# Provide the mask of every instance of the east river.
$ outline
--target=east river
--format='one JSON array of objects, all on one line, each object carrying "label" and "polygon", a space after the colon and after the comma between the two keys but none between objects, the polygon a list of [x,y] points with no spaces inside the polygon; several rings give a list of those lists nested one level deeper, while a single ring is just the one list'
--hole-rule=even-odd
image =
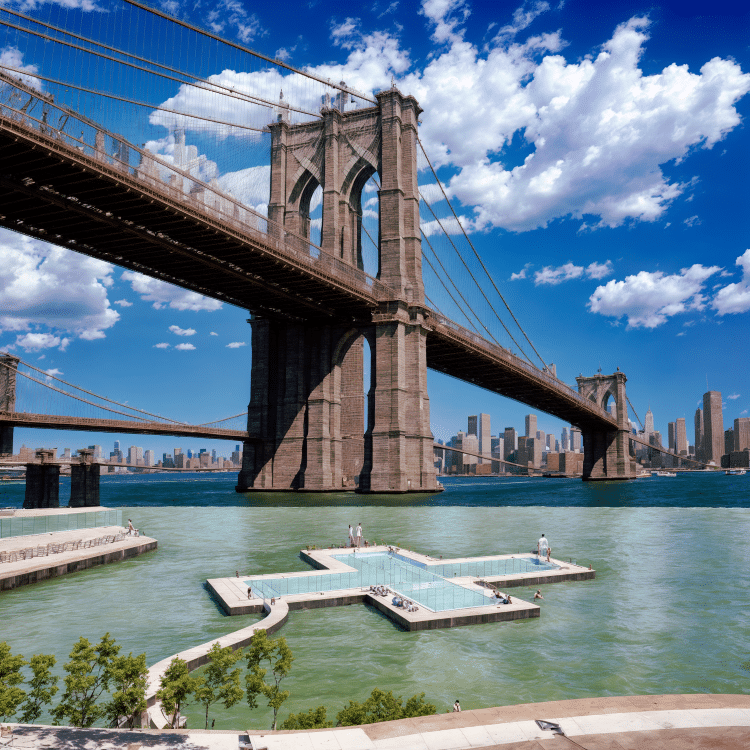
[{"label": "east river", "polygon": [[[331,718],[350,699],[364,700],[375,686],[405,697],[422,692],[444,712],[458,697],[464,709],[591,696],[701,692],[750,693],[750,475],[732,478],[721,473],[645,479],[620,484],[541,479],[443,479],[447,491],[427,498],[276,494],[261,496],[236,495],[233,475],[157,475],[102,478],[102,505],[123,508],[123,516],[159,542],[158,550],[129,562],[114,564],[0,594],[0,639],[8,642],[15,654],[54,653],[60,670],[79,635],[96,642],[108,631],[127,652],[146,653],[148,664],[252,623],[256,617],[228,618],[221,613],[202,585],[207,578],[307,570],[297,553],[308,544],[323,546],[344,543],[348,524],[362,523],[365,538],[447,558],[529,551],[543,532],[550,538],[554,557],[594,566],[596,581],[545,585],[540,619],[415,633],[404,633],[373,609],[360,606],[293,612],[282,630],[296,657],[285,687],[292,691],[279,716],[325,704]],[[249,710],[244,703],[229,710],[215,710],[216,728],[270,727],[267,709]],[[24,486],[0,486],[0,506],[22,506]],[[200,707],[188,711],[191,727],[203,727]],[[530,601],[534,590],[518,588],[512,593]],[[68,498],[66,479],[59,496]]]}]

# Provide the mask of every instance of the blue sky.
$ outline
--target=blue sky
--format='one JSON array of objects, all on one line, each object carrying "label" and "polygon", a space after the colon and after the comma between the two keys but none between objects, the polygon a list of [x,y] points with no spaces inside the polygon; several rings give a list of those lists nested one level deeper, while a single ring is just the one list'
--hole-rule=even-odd
[{"label": "blue sky", "polygon": [[[750,14],[741,3],[531,2],[381,1],[355,6],[322,2],[293,3],[281,14],[276,3],[227,1],[182,3],[170,0],[163,8],[261,52],[372,93],[395,82],[403,92],[414,94],[424,108],[420,136],[475,246],[537,349],[568,384],[578,375],[620,369],[628,375],[628,394],[641,419],[650,404],[657,428],[666,436],[667,422],[685,416],[692,443],[692,416],[707,385],[723,393],[725,427],[750,410],[750,373],[747,350],[750,327],[750,240],[747,220],[749,153],[746,125],[750,107]],[[172,418],[201,423],[238,412],[248,404],[251,355],[247,313],[3,230],[0,234],[0,346],[89,389]],[[436,437],[445,438],[466,427],[467,414],[490,413],[494,434],[511,425],[522,431],[527,407],[430,372],[431,419]],[[76,23],[111,24],[122,6],[91,0],[68,0],[64,8],[37,0],[3,1],[5,6],[40,15],[55,12]],[[0,63],[49,76],[54,61],[18,36],[0,41]],[[18,430],[17,444],[78,447],[95,443],[110,447],[115,436]],[[121,438],[162,454],[177,446],[231,451],[231,445],[169,438]],[[219,178],[253,165],[257,149],[213,155]],[[165,155],[173,146],[164,127],[152,124],[147,135]],[[539,413],[538,428],[559,435],[562,423]],[[224,75],[232,63],[218,59],[208,74]],[[262,199],[248,188],[248,202],[262,210]]]}]

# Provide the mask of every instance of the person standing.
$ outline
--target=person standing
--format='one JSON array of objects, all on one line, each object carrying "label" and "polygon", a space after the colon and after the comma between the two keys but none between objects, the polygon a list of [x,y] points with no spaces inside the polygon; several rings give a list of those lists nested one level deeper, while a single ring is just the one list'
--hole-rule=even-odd
[{"label": "person standing", "polygon": [[361,522],[359,522],[356,529],[356,548],[360,548],[362,541],[362,529]]},{"label": "person standing", "polygon": [[453,712],[461,712],[461,709],[460,704],[458,699],[457,699],[454,704],[453,707]]},{"label": "person standing", "polygon": [[537,554],[538,552],[539,557],[543,557],[546,553],[546,549],[550,547],[548,540],[543,533],[538,541]]},{"label": "person standing", "polygon": [[348,529],[348,546],[353,548],[354,544],[354,532],[352,527],[350,523]]}]

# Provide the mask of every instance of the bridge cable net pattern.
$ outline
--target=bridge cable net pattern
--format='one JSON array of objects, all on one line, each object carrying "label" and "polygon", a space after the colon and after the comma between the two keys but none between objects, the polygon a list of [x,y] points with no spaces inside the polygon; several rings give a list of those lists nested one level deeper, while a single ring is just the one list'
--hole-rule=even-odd
[{"label": "bridge cable net pattern", "polygon": [[[136,2],[125,0],[105,14],[47,3],[22,11],[0,6],[0,46],[9,51],[0,64],[0,116],[5,127],[30,130],[43,139],[49,139],[97,162],[99,167],[136,181],[139,191],[186,206],[230,232],[259,239],[299,264],[330,274],[379,299],[391,299],[395,294],[378,280],[378,180],[373,175],[362,192],[362,257],[358,267],[323,251],[319,245],[321,188],[310,199],[310,237],[297,235],[267,219],[270,176],[270,123],[283,119],[293,125],[317,120],[322,106],[347,111],[376,105],[374,97],[268,58]],[[576,392],[553,377],[501,293],[464,230],[469,220],[457,214],[420,142],[418,155],[424,284],[434,323],[491,352],[583,402]],[[359,133],[373,143],[378,133]],[[157,238],[178,244],[161,233]]]},{"label": "bridge cable net pattern", "polygon": [[[113,432],[127,423],[143,432],[148,432],[149,427],[165,429],[171,426],[187,433],[194,431],[198,437],[206,431],[235,433],[246,429],[247,411],[208,423],[195,425],[161,416],[97,394],[57,377],[21,360],[15,370],[15,403],[13,412],[0,412],[0,421],[3,417],[26,422],[41,421],[45,426],[54,427],[56,423],[65,424],[74,422],[82,429],[88,424],[93,428],[112,427]],[[0,360],[0,367],[10,369],[10,365]],[[7,354],[0,351],[0,357]],[[234,439],[236,434],[227,436]]]}]

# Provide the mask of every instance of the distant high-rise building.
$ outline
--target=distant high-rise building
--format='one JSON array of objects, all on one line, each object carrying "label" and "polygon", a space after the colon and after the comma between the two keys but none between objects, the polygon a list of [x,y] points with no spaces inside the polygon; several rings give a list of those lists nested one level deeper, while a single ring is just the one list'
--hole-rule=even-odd
[{"label": "distant high-rise building", "polygon": [[468,417],[467,424],[467,434],[477,435],[478,423],[478,418],[475,414]]},{"label": "distant high-rise building", "polygon": [[721,393],[716,391],[708,391],[703,397],[704,447],[704,462],[713,462],[718,466],[724,451],[724,435]]},{"label": "distant high-rise building", "polygon": [[510,455],[516,451],[517,447],[517,436],[515,428],[509,427],[505,427],[504,433],[503,459],[508,460]]},{"label": "distant high-rise building", "polygon": [[153,466],[155,462],[155,456],[153,450],[150,449],[143,452],[143,466]]},{"label": "distant high-rise building", "polygon": [[733,451],[743,451],[750,448],[750,418],[744,417],[746,418],[738,418],[734,420],[734,442]]},{"label": "distant high-rise building", "polygon": [[703,413],[702,409],[698,408],[695,413],[694,418],[695,444],[695,456],[698,461],[703,461],[704,426]]},{"label": "distant high-rise building", "polygon": [[214,448],[211,452],[212,460],[212,462],[216,462],[217,456],[216,450]]},{"label": "distant high-rise building", "polygon": [[174,456],[180,455],[182,453],[182,449],[180,448],[175,448],[174,451]]},{"label": "distant high-rise building", "polygon": [[121,441],[117,440],[115,441],[114,442],[114,452],[117,453],[121,451],[120,442]]},{"label": "distant high-rise building", "polygon": [[187,458],[190,459],[194,456],[193,455],[192,449],[188,449],[187,452]]},{"label": "distant high-rise building", "polygon": [[525,417],[525,436],[528,437],[535,438],[537,433],[537,416],[533,414],[530,414]]},{"label": "distant high-rise building", "polygon": [[649,406],[645,416],[644,431],[647,440],[648,436],[654,432],[654,421],[653,414]]},{"label": "distant high-rise building", "polygon": [[143,465],[143,447],[131,446],[128,451],[127,462],[128,464],[137,465]]},{"label": "distant high-rise building", "polygon": [[175,468],[175,463],[172,454],[164,453],[162,461],[162,466],[166,468]]},{"label": "distant high-rise building", "polygon": [[547,443],[546,438],[546,432],[538,430],[537,431],[535,436],[543,452],[546,448]]},{"label": "distant high-rise building", "polygon": [[[477,431],[479,453],[489,459],[492,453],[491,419],[489,414],[480,414],[479,418],[478,433]],[[480,459],[479,464],[489,463],[489,460]]]},{"label": "distant high-rise building", "polygon": [[668,422],[668,448],[671,452],[675,452],[676,448],[676,439],[675,422]]},{"label": "distant high-rise building", "polygon": [[688,456],[688,445],[686,431],[686,423],[685,418],[678,418],[675,423],[675,446],[676,444],[675,452],[680,455]]},{"label": "distant high-rise building", "polygon": [[572,452],[581,453],[581,433],[580,429],[571,426],[570,435],[570,449]]},{"label": "distant high-rise building", "polygon": [[561,436],[560,447],[561,452],[565,452],[569,450],[569,446],[568,431],[566,427],[563,427]]},{"label": "distant high-rise building", "polygon": [[103,455],[102,445],[89,445],[88,448],[93,451],[93,459],[102,459]]},{"label": "distant high-rise building", "polygon": [[734,431],[732,427],[724,431],[724,454],[728,454],[732,452],[734,448]]},{"label": "distant high-rise building", "polygon": [[69,448],[64,448],[62,458],[70,458],[71,456],[71,449]]}]

